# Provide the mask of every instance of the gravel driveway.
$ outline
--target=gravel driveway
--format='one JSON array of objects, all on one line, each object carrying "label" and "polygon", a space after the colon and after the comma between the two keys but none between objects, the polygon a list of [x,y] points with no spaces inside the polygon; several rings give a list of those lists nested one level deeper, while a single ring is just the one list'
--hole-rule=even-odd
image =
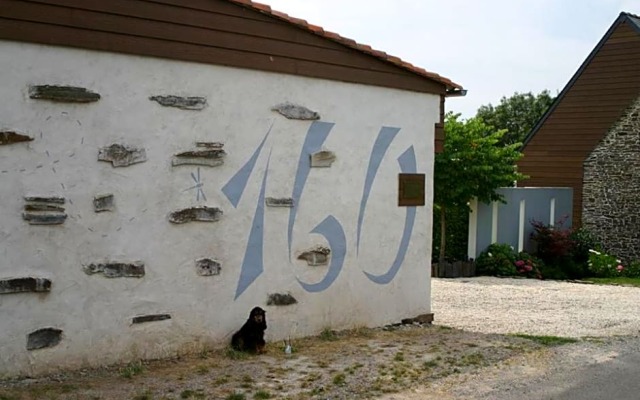
[{"label": "gravel driveway", "polygon": [[486,277],[447,279],[432,278],[432,308],[435,318],[434,324],[449,326],[466,330],[485,333],[522,333],[540,335],[552,335],[572,337],[626,335],[637,335],[640,331],[640,288],[615,286],[607,286],[527,279],[518,279]]},{"label": "gravel driveway", "polygon": [[552,335],[572,337],[600,337],[558,347],[549,347],[539,351],[526,353],[501,364],[479,369],[470,373],[457,374],[437,381],[427,386],[385,396],[378,400],[509,400],[516,399],[539,400],[592,400],[610,398],[618,400],[638,399],[640,389],[638,361],[640,357],[640,288],[582,284],[565,282],[478,277],[451,279],[432,279],[432,309],[435,315],[435,324],[459,328],[469,331],[488,333],[523,333],[537,335]]}]

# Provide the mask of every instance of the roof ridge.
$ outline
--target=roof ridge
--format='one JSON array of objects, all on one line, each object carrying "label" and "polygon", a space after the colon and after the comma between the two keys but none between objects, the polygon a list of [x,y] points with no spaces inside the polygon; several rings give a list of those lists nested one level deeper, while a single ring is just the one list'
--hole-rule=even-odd
[{"label": "roof ridge", "polygon": [[625,12],[623,11],[619,14],[624,15],[630,17],[632,17],[640,19],[640,16],[629,12]]},{"label": "roof ridge", "polygon": [[232,3],[242,6],[283,21],[289,23],[328,40],[333,41],[391,64],[427,79],[433,80],[444,85],[449,89],[462,89],[462,86],[436,73],[428,71],[423,68],[414,65],[397,57],[388,54],[382,51],[377,50],[368,45],[359,43],[352,39],[344,37],[337,33],[325,30],[320,26],[311,24],[305,20],[293,17],[285,13],[272,9],[269,5],[249,0],[226,0]]},{"label": "roof ridge", "polygon": [[[608,40],[618,26],[631,17],[640,19],[640,17],[625,12],[621,12],[604,34],[563,88],[543,115],[538,120],[536,124],[526,136],[521,147],[521,151],[526,147],[547,120],[553,113],[575,82],[576,82],[593,59]],[[640,33],[640,26],[638,26],[636,30]],[[632,20],[631,22],[635,24]]]}]

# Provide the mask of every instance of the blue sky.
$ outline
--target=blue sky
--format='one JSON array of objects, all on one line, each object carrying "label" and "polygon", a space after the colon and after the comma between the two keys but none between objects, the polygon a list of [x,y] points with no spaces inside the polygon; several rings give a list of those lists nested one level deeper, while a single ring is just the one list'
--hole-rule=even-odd
[{"label": "blue sky", "polygon": [[447,110],[462,113],[464,117],[472,117],[481,104],[497,104],[503,96],[509,96],[516,92],[539,92],[547,88],[554,94],[561,90],[622,10],[640,15],[640,0],[485,0],[481,1],[469,0],[261,0],[273,8],[371,46],[451,79],[469,89],[466,98],[452,98],[447,101]]}]

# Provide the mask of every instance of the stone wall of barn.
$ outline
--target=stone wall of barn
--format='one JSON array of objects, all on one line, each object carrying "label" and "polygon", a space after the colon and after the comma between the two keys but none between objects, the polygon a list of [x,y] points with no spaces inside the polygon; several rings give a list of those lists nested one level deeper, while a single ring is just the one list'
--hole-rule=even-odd
[{"label": "stone wall of barn", "polygon": [[601,241],[606,251],[626,262],[640,260],[640,97],[626,111],[623,116],[610,130],[584,163],[583,220],[583,226],[593,232]]},{"label": "stone wall of barn", "polygon": [[[67,368],[170,356],[228,342],[255,305],[267,309],[267,341],[318,333],[326,328],[341,329],[360,326],[378,326],[430,312],[430,269],[434,126],[439,120],[439,95],[204,64],[12,42],[0,40],[0,94],[0,306],[0,376],[43,373]],[[426,175],[426,206],[399,206],[399,173],[421,173]]]}]

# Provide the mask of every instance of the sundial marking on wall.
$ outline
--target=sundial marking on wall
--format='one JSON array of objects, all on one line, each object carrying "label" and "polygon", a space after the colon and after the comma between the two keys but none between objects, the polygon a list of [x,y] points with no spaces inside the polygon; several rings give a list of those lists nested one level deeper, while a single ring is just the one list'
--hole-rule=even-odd
[{"label": "sundial marking on wall", "polygon": [[204,201],[207,201],[203,188],[204,182],[202,182],[200,173],[200,169],[198,166],[196,173],[192,172],[190,174],[195,184],[195,185],[183,190],[183,192],[185,192],[191,190],[196,190],[196,201],[200,201],[201,196]]}]

